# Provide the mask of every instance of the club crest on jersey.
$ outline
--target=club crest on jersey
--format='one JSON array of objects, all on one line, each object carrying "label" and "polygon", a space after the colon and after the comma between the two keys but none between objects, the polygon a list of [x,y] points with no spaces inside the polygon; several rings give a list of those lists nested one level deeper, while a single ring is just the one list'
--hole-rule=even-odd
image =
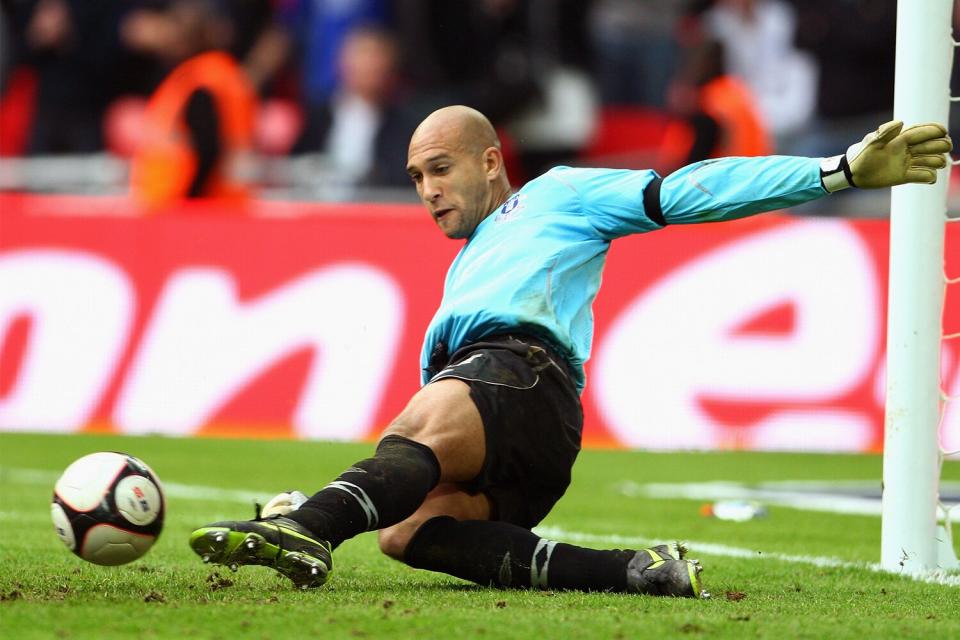
[{"label": "club crest on jersey", "polygon": [[523,201],[525,198],[520,194],[515,194],[504,203],[500,208],[495,217],[495,222],[499,223],[511,220],[518,216],[525,206]]}]

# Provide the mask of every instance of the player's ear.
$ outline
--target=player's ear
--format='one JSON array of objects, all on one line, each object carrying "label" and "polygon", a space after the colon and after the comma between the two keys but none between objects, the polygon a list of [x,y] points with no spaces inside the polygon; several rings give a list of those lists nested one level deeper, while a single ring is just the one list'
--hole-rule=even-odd
[{"label": "player's ear", "polygon": [[494,179],[500,174],[503,169],[503,156],[501,150],[496,147],[492,146],[484,149],[483,156],[484,168],[488,179]]}]

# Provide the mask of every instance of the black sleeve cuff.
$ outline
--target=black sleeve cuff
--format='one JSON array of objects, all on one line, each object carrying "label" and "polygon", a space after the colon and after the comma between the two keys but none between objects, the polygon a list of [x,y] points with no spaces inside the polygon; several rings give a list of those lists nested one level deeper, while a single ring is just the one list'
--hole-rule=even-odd
[{"label": "black sleeve cuff", "polygon": [[645,215],[652,221],[662,227],[667,225],[661,206],[660,199],[660,193],[663,179],[658,177],[653,180],[645,187],[643,195],[643,203]]}]

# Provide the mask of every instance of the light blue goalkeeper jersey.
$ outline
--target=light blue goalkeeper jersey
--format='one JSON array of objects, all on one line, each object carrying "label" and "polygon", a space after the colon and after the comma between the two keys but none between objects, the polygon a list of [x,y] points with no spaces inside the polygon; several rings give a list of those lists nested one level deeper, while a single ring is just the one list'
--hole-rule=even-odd
[{"label": "light blue goalkeeper jersey", "polygon": [[[444,342],[449,353],[493,334],[525,333],[546,341],[570,362],[579,391],[585,384],[583,365],[590,356],[593,331],[592,303],[598,291],[610,241],[618,237],[663,228],[645,213],[643,197],[645,187],[659,176],[651,170],[642,171],[557,167],[530,182],[481,222],[452,263],[446,276],[442,302],[427,330],[421,356],[422,383],[428,382],[427,366],[436,344]],[[776,156],[752,158],[728,158],[695,163],[667,176],[659,187],[663,218],[671,225],[729,220],[799,204],[827,194],[821,185],[819,159]]]}]

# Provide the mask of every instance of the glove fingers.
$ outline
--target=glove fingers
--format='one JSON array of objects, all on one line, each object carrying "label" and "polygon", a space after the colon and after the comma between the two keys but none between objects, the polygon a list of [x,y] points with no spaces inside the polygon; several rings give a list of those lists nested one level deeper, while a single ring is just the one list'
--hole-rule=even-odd
[{"label": "glove fingers", "polygon": [[280,516],[284,516],[297,509],[309,499],[301,492],[296,490],[292,490],[288,492],[283,492],[270,499],[261,511],[261,517]]},{"label": "glove fingers", "polygon": [[910,161],[911,168],[916,167],[920,167],[940,169],[946,167],[947,161],[944,155],[921,155],[912,157]]},{"label": "glove fingers", "polygon": [[283,492],[270,499],[262,509],[261,514],[262,517],[267,517],[275,515],[285,515],[294,509],[293,507],[290,493]]},{"label": "glove fingers", "polygon": [[923,168],[911,168],[906,171],[905,177],[907,183],[917,183],[934,184],[937,179],[937,174],[935,170]]},{"label": "glove fingers", "polygon": [[910,154],[915,155],[943,154],[952,150],[952,140],[948,137],[946,138],[938,138],[918,143],[909,147]]},{"label": "glove fingers", "polygon": [[946,129],[941,125],[937,123],[926,123],[912,126],[906,129],[900,134],[909,147],[922,143],[939,139],[949,140]]}]

